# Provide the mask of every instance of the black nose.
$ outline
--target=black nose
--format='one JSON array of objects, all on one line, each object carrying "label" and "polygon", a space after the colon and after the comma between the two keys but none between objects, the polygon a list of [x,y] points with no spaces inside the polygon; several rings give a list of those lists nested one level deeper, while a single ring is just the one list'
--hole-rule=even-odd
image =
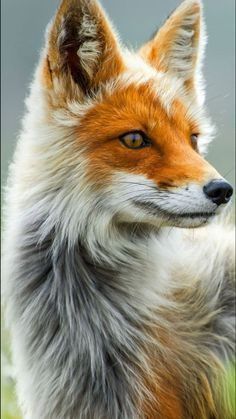
[{"label": "black nose", "polygon": [[203,190],[206,196],[213,202],[217,204],[217,205],[226,204],[230,199],[233,193],[233,189],[231,185],[225,181],[223,180],[213,180],[203,187]]}]

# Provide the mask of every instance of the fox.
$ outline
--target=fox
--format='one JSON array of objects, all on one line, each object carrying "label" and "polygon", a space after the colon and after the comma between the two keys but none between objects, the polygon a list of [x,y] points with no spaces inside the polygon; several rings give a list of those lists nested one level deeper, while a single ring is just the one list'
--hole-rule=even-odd
[{"label": "fox", "polygon": [[12,359],[19,407],[24,419],[233,419],[234,413],[231,408],[225,382],[226,373],[234,361],[235,337],[235,311],[234,238],[233,227],[229,221],[233,188],[205,158],[208,145],[214,136],[214,128],[206,110],[202,69],[206,35],[202,0],[183,0],[152,38],[137,50],[128,49],[122,43],[105,11],[97,0],[62,0],[46,32],[45,41],[26,102],[26,112],[9,173],[5,196],[3,294],[6,322],[11,338]]}]

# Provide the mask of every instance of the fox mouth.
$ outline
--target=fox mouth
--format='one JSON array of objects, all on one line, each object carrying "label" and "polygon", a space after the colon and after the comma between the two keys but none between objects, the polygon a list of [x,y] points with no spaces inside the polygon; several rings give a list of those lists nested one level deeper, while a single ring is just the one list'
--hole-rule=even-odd
[{"label": "fox mouth", "polygon": [[166,212],[170,215],[168,216],[172,215],[179,218],[193,218],[191,219],[198,218],[207,218],[212,217],[216,214],[213,212],[199,212],[187,213],[175,214]]},{"label": "fox mouth", "polygon": [[205,222],[216,215],[215,211],[210,211],[188,212],[172,212],[162,208],[159,206],[151,202],[143,202],[135,200],[134,202],[136,206],[140,207],[139,208],[143,209],[151,215],[157,216],[157,214],[159,214],[170,221],[172,220],[175,221],[187,219],[189,219],[193,220],[200,219],[204,221],[202,222]]}]

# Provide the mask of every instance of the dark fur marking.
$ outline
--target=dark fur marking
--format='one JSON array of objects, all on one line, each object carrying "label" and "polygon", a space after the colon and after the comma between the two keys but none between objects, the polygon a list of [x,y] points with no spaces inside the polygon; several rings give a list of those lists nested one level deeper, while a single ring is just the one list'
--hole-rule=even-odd
[{"label": "dark fur marking", "polygon": [[[63,19],[61,27],[59,31],[58,43],[59,51],[63,59],[62,70],[70,73],[75,83],[79,85],[85,94],[88,94],[92,86],[93,79],[92,81],[84,68],[77,53],[77,52],[81,46],[85,43],[90,41],[94,41],[94,38],[90,36],[84,36],[83,33],[80,33],[81,24],[83,17],[83,13],[79,8],[69,12]],[[102,31],[99,32],[99,26],[98,29],[98,33],[95,40],[99,40],[101,50],[99,55],[101,55],[104,48],[104,41]],[[100,64],[99,58],[98,61],[95,65],[94,70],[95,74]]]}]

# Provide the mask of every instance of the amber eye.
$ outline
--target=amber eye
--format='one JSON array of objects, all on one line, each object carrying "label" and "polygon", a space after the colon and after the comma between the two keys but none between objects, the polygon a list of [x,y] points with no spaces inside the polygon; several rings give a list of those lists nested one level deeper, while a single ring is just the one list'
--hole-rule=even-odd
[{"label": "amber eye", "polygon": [[139,131],[134,131],[125,134],[119,137],[120,141],[128,148],[133,149],[139,149],[150,146],[151,144],[150,140],[145,136],[145,134]]},{"label": "amber eye", "polygon": [[192,144],[195,149],[198,149],[198,140],[199,134],[197,133],[195,133],[191,135],[191,140]]}]

